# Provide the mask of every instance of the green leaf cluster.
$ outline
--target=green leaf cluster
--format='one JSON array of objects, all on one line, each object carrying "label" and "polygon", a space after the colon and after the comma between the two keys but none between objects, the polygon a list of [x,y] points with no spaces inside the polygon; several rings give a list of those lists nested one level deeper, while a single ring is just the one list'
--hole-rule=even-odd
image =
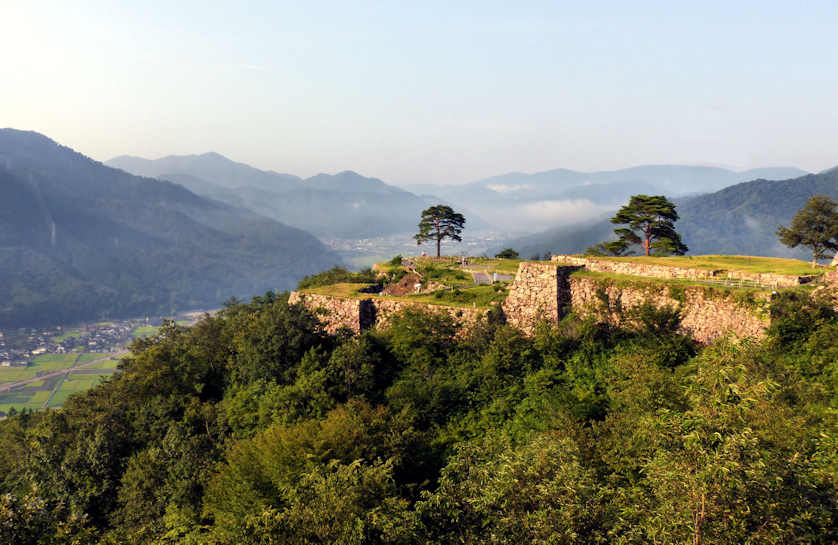
[{"label": "green leaf cluster", "polygon": [[413,236],[419,246],[424,242],[432,241],[436,241],[437,252],[436,254],[439,258],[441,243],[445,238],[460,242],[462,239],[460,235],[464,227],[466,221],[463,215],[454,211],[450,206],[440,204],[428,208],[422,211],[420,223],[418,224],[419,232]]},{"label": "green leaf cluster", "polygon": [[838,204],[826,195],[815,195],[810,198],[793,219],[789,227],[780,226],[776,231],[781,243],[793,248],[801,245],[812,249],[813,267],[817,260],[827,258],[831,252],[838,252]]},{"label": "green leaf cluster", "polygon": [[613,230],[618,238],[614,241],[605,243],[601,246],[591,247],[591,251],[601,251],[608,255],[629,255],[631,246],[640,245],[646,255],[684,255],[689,249],[682,243],[680,235],[674,230],[674,224],[679,218],[674,204],[667,200],[665,196],[633,195],[628,204],[622,207],[611,220],[612,224],[628,226]]}]

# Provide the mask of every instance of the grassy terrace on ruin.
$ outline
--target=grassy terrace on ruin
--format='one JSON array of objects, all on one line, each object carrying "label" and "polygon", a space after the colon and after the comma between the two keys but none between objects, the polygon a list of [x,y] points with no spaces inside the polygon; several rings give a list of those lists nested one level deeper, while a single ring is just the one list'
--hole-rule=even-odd
[{"label": "grassy terrace on ruin", "polygon": [[[315,294],[354,299],[387,299],[463,308],[487,308],[506,299],[511,281],[520,264],[529,260],[476,257],[467,259],[467,266],[462,266],[458,257],[412,257],[405,260],[407,267],[396,259],[378,264],[373,268],[384,288],[394,284],[412,269],[422,275],[422,289],[431,293],[392,295],[366,292],[374,283],[367,282],[345,281],[305,288],[299,291]],[[792,276],[822,275],[829,267],[812,268],[810,263],[793,259],[747,256],[710,255],[662,257],[631,256],[627,257],[596,257],[579,255],[574,257],[610,261],[669,266],[671,267],[757,274],[768,273]],[[744,297],[772,291],[771,287],[732,281],[713,281],[679,278],[659,278],[580,269],[571,274],[575,277],[603,279],[621,285],[673,286],[710,288],[721,293],[735,292]],[[472,273],[491,279],[496,272],[502,280],[493,284],[477,284]],[[804,289],[813,287],[807,284]]]},{"label": "grassy terrace on ruin", "polygon": [[[462,266],[459,259],[454,257],[447,258],[411,257],[407,261],[422,277],[422,286],[424,291],[430,285],[438,287],[429,293],[397,295],[387,295],[362,291],[376,284],[365,282],[360,283],[350,281],[305,288],[298,290],[307,293],[357,299],[387,299],[463,308],[490,308],[492,304],[503,301],[506,297],[508,287],[522,260],[490,258],[468,258],[468,265]],[[385,288],[410,272],[408,267],[388,261],[375,265],[374,270]],[[500,281],[490,284],[478,284],[472,274],[482,275],[484,279],[494,278],[495,273],[500,275]]]},{"label": "grassy terrace on ruin", "polygon": [[794,276],[802,276],[821,275],[828,269],[824,267],[813,268],[811,263],[795,259],[754,256],[714,255],[657,257],[636,256],[614,257],[584,256],[580,255],[575,257],[586,257],[590,259],[668,266],[674,267],[713,270],[735,271],[751,273],[770,273]]}]

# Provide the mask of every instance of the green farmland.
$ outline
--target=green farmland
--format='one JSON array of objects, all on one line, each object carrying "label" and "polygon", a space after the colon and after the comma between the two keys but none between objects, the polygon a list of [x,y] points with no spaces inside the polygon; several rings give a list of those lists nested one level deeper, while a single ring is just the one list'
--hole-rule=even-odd
[{"label": "green farmland", "polygon": [[148,337],[156,335],[160,328],[156,326],[141,326],[134,329],[131,333],[131,337],[135,339],[139,338]]},{"label": "green farmland", "polygon": [[42,373],[67,368],[75,365],[80,354],[76,353],[69,354],[49,354],[36,356],[30,364],[26,367],[6,367],[0,368],[0,384],[8,382],[12,382],[34,378]]},{"label": "green farmland", "polygon": [[[88,367],[72,370],[58,376],[37,380],[12,390],[0,393],[0,412],[6,414],[13,408],[18,411],[25,409],[36,410],[46,407],[60,407],[70,395],[86,390],[100,383],[102,379],[109,377],[117,370],[118,361],[114,359],[105,359]],[[89,363],[107,356],[106,354],[88,353],[79,354],[57,354],[37,356],[27,368],[0,368],[0,384],[33,378],[43,373],[64,369],[77,365]]]}]

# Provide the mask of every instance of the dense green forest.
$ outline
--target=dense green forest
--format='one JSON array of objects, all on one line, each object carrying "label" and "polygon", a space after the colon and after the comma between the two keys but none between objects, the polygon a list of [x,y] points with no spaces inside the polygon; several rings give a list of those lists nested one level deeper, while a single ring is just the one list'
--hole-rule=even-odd
[{"label": "dense green forest", "polygon": [[168,323],[157,337],[136,341],[118,376],[71,400],[60,410],[16,415],[0,423],[0,543],[307,544],[537,543],[836,543],[838,531],[838,316],[829,301],[791,290],[772,303],[773,324],[765,341],[721,342],[704,348],[677,334],[677,311],[645,305],[631,311],[631,328],[618,329],[568,316],[556,327],[542,327],[533,338],[523,336],[494,311],[469,333],[458,333],[447,317],[414,310],[398,315],[387,330],[327,336],[312,313],[270,294],[247,303],[231,301],[224,310],[188,329]]}]

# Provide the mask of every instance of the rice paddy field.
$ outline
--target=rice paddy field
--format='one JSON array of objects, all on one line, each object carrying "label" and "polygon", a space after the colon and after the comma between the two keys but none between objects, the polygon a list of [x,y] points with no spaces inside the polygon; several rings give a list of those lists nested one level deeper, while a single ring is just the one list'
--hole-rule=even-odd
[{"label": "rice paddy field", "polygon": [[96,385],[117,371],[118,361],[98,353],[75,353],[71,354],[56,354],[37,356],[27,368],[0,368],[0,384],[33,378],[46,372],[66,369],[75,366],[101,360],[85,368],[69,370],[61,375],[34,381],[12,390],[0,393],[0,416],[7,414],[13,407],[17,412],[24,409],[35,410],[49,407],[53,408],[62,406],[71,395],[84,391]]}]

